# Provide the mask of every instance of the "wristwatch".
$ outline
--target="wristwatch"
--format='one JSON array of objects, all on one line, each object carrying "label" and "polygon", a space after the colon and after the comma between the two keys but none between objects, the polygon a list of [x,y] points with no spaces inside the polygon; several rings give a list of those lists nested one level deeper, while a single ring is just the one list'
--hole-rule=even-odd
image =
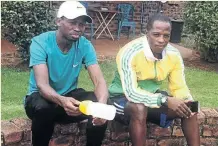
[{"label": "wristwatch", "polygon": [[161,105],[164,106],[168,106],[168,97],[166,96],[162,96],[161,99]]}]

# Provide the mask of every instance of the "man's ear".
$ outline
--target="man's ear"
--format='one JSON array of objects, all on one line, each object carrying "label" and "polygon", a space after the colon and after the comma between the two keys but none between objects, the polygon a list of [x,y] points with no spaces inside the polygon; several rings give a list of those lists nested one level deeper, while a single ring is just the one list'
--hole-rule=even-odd
[{"label": "man's ear", "polygon": [[146,36],[148,32],[146,28],[145,31]]},{"label": "man's ear", "polygon": [[61,26],[61,18],[57,18],[56,21],[56,23],[58,27]]}]

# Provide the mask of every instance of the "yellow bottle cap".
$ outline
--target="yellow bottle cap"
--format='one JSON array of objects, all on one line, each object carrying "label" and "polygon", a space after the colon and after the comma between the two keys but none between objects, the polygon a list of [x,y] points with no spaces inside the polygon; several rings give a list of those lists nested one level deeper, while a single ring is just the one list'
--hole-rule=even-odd
[{"label": "yellow bottle cap", "polygon": [[81,102],[79,106],[79,109],[83,114],[88,115],[89,115],[88,112],[88,105],[93,101],[87,100],[85,100]]}]

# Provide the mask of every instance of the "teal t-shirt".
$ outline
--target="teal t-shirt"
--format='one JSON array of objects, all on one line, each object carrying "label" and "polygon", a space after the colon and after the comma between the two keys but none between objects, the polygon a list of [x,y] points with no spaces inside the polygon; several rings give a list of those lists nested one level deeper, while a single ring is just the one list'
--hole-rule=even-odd
[{"label": "teal t-shirt", "polygon": [[32,67],[39,64],[47,64],[49,77],[49,84],[55,91],[61,95],[65,94],[76,88],[77,88],[78,78],[81,69],[84,63],[87,68],[90,65],[97,64],[97,59],[95,50],[93,46],[89,40],[82,36],[77,42],[73,43],[72,47],[67,53],[63,53],[59,48],[56,41],[56,31],[48,31],[50,32],[43,33],[33,38],[30,47],[30,62],[29,66],[31,69],[30,73],[29,88],[28,95],[38,91]]}]

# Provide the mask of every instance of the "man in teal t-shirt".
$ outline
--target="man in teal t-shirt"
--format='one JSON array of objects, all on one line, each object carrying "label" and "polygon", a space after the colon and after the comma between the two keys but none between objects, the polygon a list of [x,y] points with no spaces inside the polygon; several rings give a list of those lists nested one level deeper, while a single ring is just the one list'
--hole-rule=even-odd
[{"label": "man in teal t-shirt", "polygon": [[[51,31],[43,33],[33,38],[30,48],[30,62],[29,66],[31,69],[30,73],[29,88],[25,101],[25,110],[27,115],[32,121],[32,140],[33,146],[47,146],[52,135],[55,123],[57,122],[64,123],[77,122],[88,118],[87,132],[86,130],[87,138],[87,146],[100,146],[102,142],[107,125],[105,120],[95,118],[91,118],[81,113],[78,108],[80,101],[87,100],[97,101],[106,104],[108,96],[108,92],[105,80],[104,80],[103,75],[97,63],[97,59],[94,47],[86,38],[81,35],[84,33],[86,22],[92,23],[91,17],[87,15],[85,7],[81,3],[74,1],[69,1],[62,3],[58,11],[56,24],[57,23],[58,31]],[[94,92],[88,92],[81,88],[77,88],[79,74],[83,65],[85,66],[95,87]]]}]

